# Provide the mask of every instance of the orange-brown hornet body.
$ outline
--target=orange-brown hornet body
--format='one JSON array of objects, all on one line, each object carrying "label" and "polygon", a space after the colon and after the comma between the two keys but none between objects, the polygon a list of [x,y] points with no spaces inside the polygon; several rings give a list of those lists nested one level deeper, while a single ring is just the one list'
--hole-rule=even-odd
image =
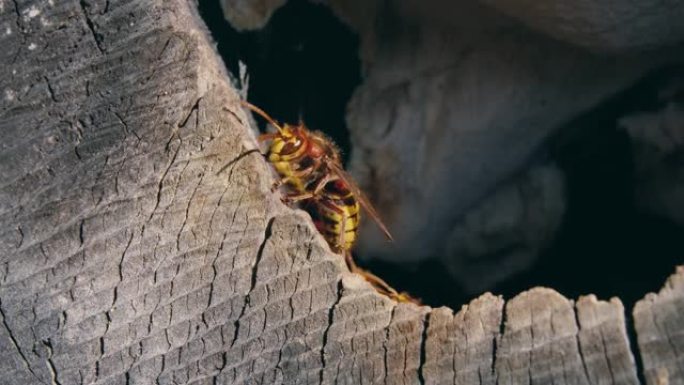
[{"label": "orange-brown hornet body", "polygon": [[356,266],[352,258],[351,250],[357,238],[362,206],[368,212],[388,238],[392,239],[391,235],[368,200],[349,175],[342,167],[339,151],[330,139],[320,132],[308,130],[302,123],[298,125],[285,124],[281,126],[262,110],[246,102],[241,103],[266,119],[276,128],[278,132],[259,135],[259,142],[271,140],[266,156],[273,165],[281,179],[274,184],[274,189],[283,184],[288,186],[294,192],[283,199],[287,202],[301,202],[303,207],[311,216],[317,228],[334,252],[343,254],[351,271],[361,274],[380,292],[398,301],[404,302],[417,301],[406,294],[399,293],[378,277]]}]

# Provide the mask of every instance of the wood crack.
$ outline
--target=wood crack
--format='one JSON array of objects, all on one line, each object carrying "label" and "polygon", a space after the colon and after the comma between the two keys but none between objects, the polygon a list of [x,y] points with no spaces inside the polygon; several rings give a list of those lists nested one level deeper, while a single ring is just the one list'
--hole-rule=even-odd
[{"label": "wood crack", "polygon": [[51,99],[54,103],[57,103],[58,102],[56,98],[55,93],[47,76],[44,76],[43,79],[45,80],[47,87],[48,92]]},{"label": "wood crack", "polygon": [[636,334],[636,329],[634,323],[634,315],[631,317],[625,317],[625,324],[626,334],[629,342],[628,346],[629,350],[632,354],[634,360],[635,370],[637,375],[637,379],[639,384],[646,384],[644,368],[642,357]]},{"label": "wood crack", "polygon": [[141,139],[141,138],[135,130],[130,129],[128,125],[119,112],[113,111],[113,113],[117,118],[119,120],[123,127],[124,136],[127,137],[129,132],[133,134],[140,143]]},{"label": "wood crack", "polygon": [[103,48],[101,44],[102,43],[103,35],[95,31],[96,27],[88,13],[86,9],[88,5],[84,0],[80,0],[79,3],[82,12],[87,26],[93,39],[96,46],[100,53],[100,54],[104,55],[105,50]]},{"label": "wood crack", "polygon": [[61,384],[58,378],[58,374],[52,359],[53,353],[53,349],[52,344],[49,339],[42,341],[47,350],[47,359],[46,357],[47,366],[50,372],[52,385],[61,385]]},{"label": "wood crack", "polygon": [[16,18],[15,23],[19,33],[21,36],[21,43],[14,54],[11,63],[14,64],[16,63],[17,59],[20,55],[22,48],[26,43],[26,33],[23,24],[21,20],[21,13],[19,9],[19,5],[17,0],[12,0],[14,7],[15,16]]},{"label": "wood crack", "polygon": [[180,253],[180,242],[182,234],[186,226],[189,215],[191,205],[197,192],[199,188],[202,183],[205,174],[202,174],[197,184],[193,190],[187,204],[183,221],[179,231],[176,238],[176,250]]},{"label": "wood crack", "polygon": [[42,383],[45,383],[41,378],[36,375],[31,366],[25,354],[22,350],[19,345],[16,337],[11,329],[8,324],[5,312],[2,305],[2,301],[0,297],[0,315],[2,318],[2,323],[7,332],[11,342],[13,346],[18,353],[20,357],[22,362],[27,370],[37,379]]},{"label": "wood crack", "polygon": [[110,308],[107,312],[108,321],[107,325],[109,328],[110,321],[109,314],[112,310],[116,303],[118,298],[118,292],[119,286],[123,281],[124,278],[123,273],[123,265],[126,254],[132,242],[134,235],[132,232],[121,255],[118,265],[119,282],[117,284],[114,288],[113,292],[112,301]]},{"label": "wood crack", "polygon": [[16,246],[15,247],[16,249],[20,249],[22,247],[24,240],[25,236],[22,228],[21,225],[17,225],[16,229],[19,234],[20,238]]},{"label": "wood crack", "polygon": [[575,340],[578,351],[582,365],[584,374],[588,383],[591,383],[592,380],[589,374],[584,353],[580,339],[581,325],[579,319],[579,310],[575,304],[575,308],[573,310],[577,332],[575,336]]},{"label": "wood crack", "polygon": [[199,97],[192,106],[190,110],[187,114],[181,121],[178,125],[179,128],[185,127],[190,118],[194,112],[197,112],[199,108],[199,104],[203,97]]},{"label": "wood crack", "polygon": [[384,383],[387,384],[387,378],[389,373],[388,360],[388,349],[387,344],[389,343],[390,335],[390,329],[392,325],[394,318],[397,305],[395,304],[392,308],[390,315],[390,319],[386,328],[385,333],[385,340],[382,345],[383,351],[383,356],[384,378]]},{"label": "wood crack", "polygon": [[533,354],[535,347],[535,336],[534,329],[535,323],[534,312],[530,307],[529,311],[530,315],[530,323],[529,327],[530,333],[530,339],[529,343],[530,343],[529,349],[527,353],[528,357],[527,367],[528,385],[533,385],[533,377],[532,368],[533,358]]},{"label": "wood crack", "polygon": [[611,383],[616,383],[615,378],[614,370],[613,370],[610,358],[608,354],[608,346],[607,346],[603,332],[599,326],[599,334],[601,339],[601,343],[602,349],[608,370],[611,379]]},{"label": "wood crack", "polygon": [[343,289],[343,285],[340,279],[337,284],[337,297],[335,302],[331,306],[328,312],[326,329],[324,331],[322,344],[320,352],[320,358],[322,365],[321,369],[319,371],[319,383],[323,383],[324,371],[327,366],[325,355],[325,350],[327,346],[328,340],[328,335],[331,327],[333,323],[334,313],[341,300],[342,296]]},{"label": "wood crack", "polygon": [[427,333],[430,321],[431,313],[427,313],[423,318],[423,329],[421,338],[420,349],[420,358],[418,372],[418,378],[421,385],[426,383],[425,375],[423,371],[426,360],[426,342],[428,337]]},{"label": "wood crack", "polygon": [[[179,138],[179,143],[175,150],[173,155],[168,165],[165,169],[158,183],[157,188],[156,200],[153,208],[149,216],[143,225],[141,231],[141,235],[144,235],[145,228],[145,224],[149,222],[153,217],[160,204],[163,187],[163,183],[171,168],[174,165],[181,147],[182,143]],[[175,131],[169,140],[167,147],[176,135]]]},{"label": "wood crack", "polygon": [[[252,153],[259,153],[259,149],[252,149],[241,153],[241,154],[236,157],[228,162],[228,163],[219,169],[216,173],[217,176],[227,169],[230,168],[236,164],[236,163]],[[230,175],[228,179],[230,180]]]},{"label": "wood crack", "polygon": [[258,249],[254,265],[252,267],[252,272],[250,284],[250,288],[246,295],[240,314],[234,322],[234,329],[235,329],[232,341],[230,346],[233,347],[238,339],[239,333],[241,326],[241,320],[244,316],[247,308],[250,303],[250,297],[257,283],[257,276],[259,264],[262,258],[264,249],[267,242],[270,238],[272,234],[272,226],[275,220],[275,216],[269,219],[266,227],[264,239]]},{"label": "wood crack", "polygon": [[494,379],[495,384],[499,384],[499,374],[497,368],[496,369],[498,358],[499,350],[499,344],[504,335],[508,315],[507,312],[507,306],[504,304],[501,308],[501,315],[498,332],[493,338],[492,343],[492,355],[491,372]]},{"label": "wood crack", "polygon": [[84,232],[85,219],[83,219],[80,221],[79,228],[79,240],[81,248],[83,246],[85,241]]},{"label": "wood crack", "polygon": [[[210,285],[208,297],[207,308],[208,309],[210,308],[213,301],[214,292],[215,288],[216,280],[218,277],[218,269],[216,265],[219,256],[224,246],[226,238],[228,233],[224,232],[223,236],[211,265],[212,267],[213,276]],[[203,323],[207,324],[206,319],[206,311],[202,313],[202,319]]]}]

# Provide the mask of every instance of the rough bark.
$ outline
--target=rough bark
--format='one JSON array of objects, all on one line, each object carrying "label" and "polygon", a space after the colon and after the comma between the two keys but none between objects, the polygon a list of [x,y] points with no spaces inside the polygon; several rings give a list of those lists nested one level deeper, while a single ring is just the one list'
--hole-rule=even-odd
[{"label": "rough bark", "polygon": [[644,375],[648,384],[684,384],[684,333],[682,333],[684,322],[684,267],[679,266],[676,274],[670,277],[665,285],[658,294],[650,294],[636,304],[633,311],[634,323],[637,332],[639,348],[643,363]]},{"label": "rough bark", "polygon": [[[0,163],[0,353],[0,384],[341,383],[527,383],[552,381],[566,383],[637,383],[620,300],[602,302],[588,296],[575,304],[550,289],[533,289],[507,301],[487,293],[455,313],[446,308],[434,309],[394,303],[375,293],[363,279],[348,272],[339,256],[331,253],[306,214],[285,207],[270,190],[271,169],[258,154],[252,130],[193,6],[185,1],[138,0],[98,3],[57,0],[50,2],[0,2],[1,50]],[[682,275],[681,269],[659,295],[650,296],[634,310],[646,377],[651,384],[667,369],[670,384],[684,382],[684,376],[675,369],[681,360]]]}]

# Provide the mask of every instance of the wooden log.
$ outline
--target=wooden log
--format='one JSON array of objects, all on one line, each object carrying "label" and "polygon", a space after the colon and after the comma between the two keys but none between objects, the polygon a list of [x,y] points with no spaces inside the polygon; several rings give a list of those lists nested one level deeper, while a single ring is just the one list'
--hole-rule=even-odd
[{"label": "wooden log", "polygon": [[[97,3],[57,0],[49,2],[0,2],[1,83],[0,126],[0,219],[0,382],[4,384],[339,383],[637,383],[621,304],[586,297],[574,304],[550,289],[535,288],[507,301],[487,293],[457,311],[395,303],[377,294],[363,279],[347,271],[341,257],[332,253],[305,213],[285,207],[271,191],[271,167],[258,155],[253,131],[192,3],[182,1],[137,0]],[[680,365],[682,290],[680,269],[660,295],[651,295],[634,310],[648,383],[658,383],[664,367],[670,384],[683,382]],[[643,320],[655,317],[667,324],[665,330]]]},{"label": "wooden log", "polygon": [[634,322],[638,337],[638,342],[644,368],[644,375],[648,384],[684,384],[684,357],[682,353],[684,345],[684,336],[682,332],[684,325],[684,267],[679,266],[675,275],[671,276],[658,294],[649,294],[635,305],[633,312]]}]

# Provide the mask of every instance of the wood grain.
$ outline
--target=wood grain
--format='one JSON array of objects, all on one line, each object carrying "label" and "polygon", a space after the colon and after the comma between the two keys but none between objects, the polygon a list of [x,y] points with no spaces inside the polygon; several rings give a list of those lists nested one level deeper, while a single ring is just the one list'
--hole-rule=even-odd
[{"label": "wood grain", "polygon": [[[270,190],[272,171],[255,150],[254,133],[196,12],[193,2],[144,0],[98,3],[57,0],[50,2],[0,2],[1,33],[0,69],[0,177],[0,384],[32,384],[387,383],[592,383],[637,383],[621,302],[581,298],[576,304],[550,289],[535,288],[507,301],[488,293],[456,311],[395,303],[375,293],[365,281],[347,271],[341,257],[331,253],[305,213],[285,207]],[[648,383],[682,383],[682,269],[658,295],[650,295],[635,308],[635,321]]]},{"label": "wood grain", "polygon": [[650,294],[636,304],[633,311],[634,323],[637,332],[639,348],[644,368],[644,374],[647,384],[661,385],[666,384],[684,384],[684,332],[684,266],[679,266],[675,275],[671,276],[658,294]]}]

